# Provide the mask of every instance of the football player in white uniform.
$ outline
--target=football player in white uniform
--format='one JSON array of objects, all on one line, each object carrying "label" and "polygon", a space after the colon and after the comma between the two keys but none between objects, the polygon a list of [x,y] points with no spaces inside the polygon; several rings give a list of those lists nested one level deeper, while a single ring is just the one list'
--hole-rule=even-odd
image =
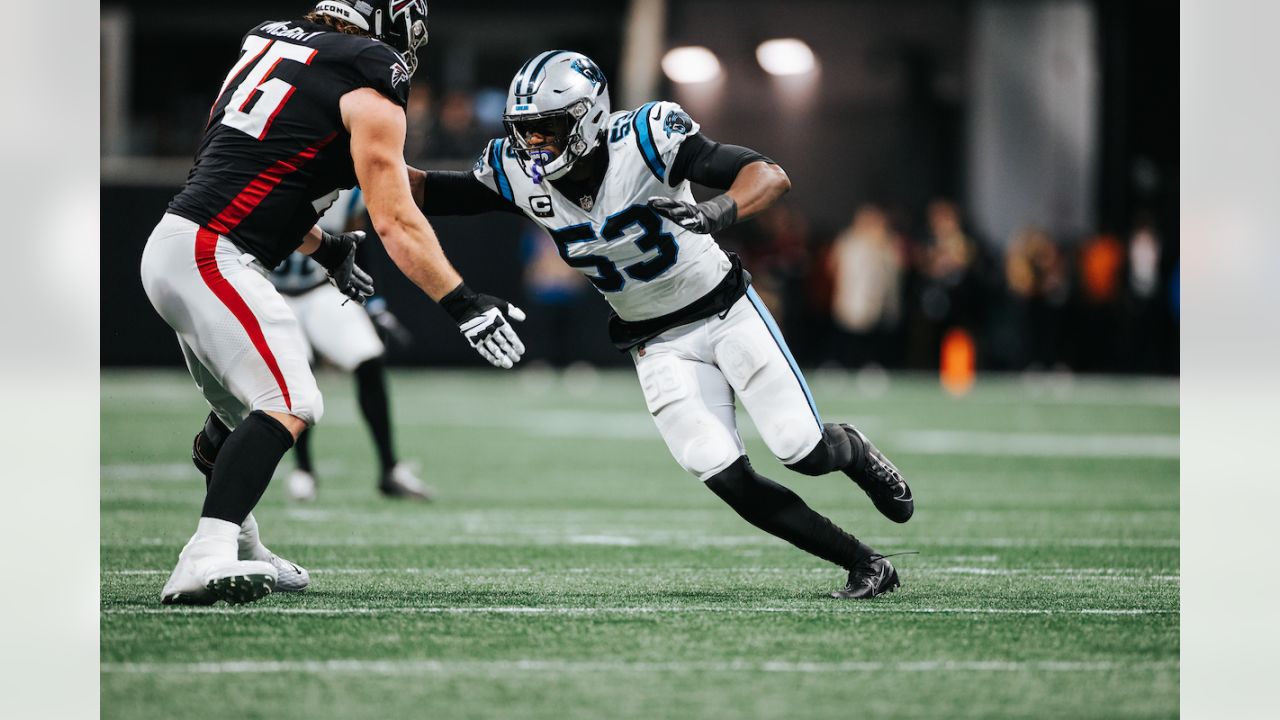
[{"label": "football player in white uniform", "polygon": [[[347,299],[328,279],[326,271],[306,255],[294,252],[272,271],[271,280],[297,318],[305,340],[314,354],[355,376],[359,406],[374,441],[380,467],[378,489],[385,497],[431,500],[435,492],[416,475],[411,467],[397,459],[392,440],[384,358],[385,349],[379,333],[408,342],[408,332],[390,312],[381,297],[371,297],[363,308]],[[317,223],[324,231],[336,234],[358,231],[363,224],[364,207],[362,191],[358,187],[342,191]],[[294,446],[297,467],[287,478],[286,489],[289,499],[302,502],[314,500],[317,494],[317,483],[311,455],[312,429],[308,428],[300,434]]]},{"label": "football player in white uniform", "polygon": [[[633,358],[649,411],[675,459],[753,525],[849,571],[847,584],[835,598],[868,598],[899,587],[898,573],[886,558],[807,506],[793,491],[755,472],[748,460],[736,426],[734,399],[739,397],[770,449],[789,469],[811,476],[841,470],[868,494],[882,515],[905,523],[915,511],[911,491],[898,471],[861,432],[847,424],[823,423],[800,370],[736,256],[722,251],[711,235],[766,208],[791,187],[784,170],[754,150],[707,140],[696,123],[674,102],[650,102],[632,111],[611,112],[606,77],[590,59],[572,51],[544,51],[524,64],[511,83],[505,111],[506,137],[489,142],[471,173],[410,171],[411,184],[427,215],[472,214],[491,210],[522,212],[551,233],[565,262],[584,273],[614,309],[608,329],[614,344]],[[728,191],[702,203],[694,203],[690,182]]]}]

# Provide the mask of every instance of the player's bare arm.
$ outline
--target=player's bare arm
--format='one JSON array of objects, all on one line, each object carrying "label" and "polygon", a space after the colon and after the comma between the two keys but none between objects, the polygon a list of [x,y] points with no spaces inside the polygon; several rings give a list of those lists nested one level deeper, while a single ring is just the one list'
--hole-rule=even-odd
[{"label": "player's bare arm", "polygon": [[403,156],[406,122],[403,110],[375,90],[362,88],[346,93],[339,103],[343,121],[351,135],[351,152],[357,178],[365,194],[367,207],[374,226],[394,263],[417,285],[451,315],[470,344],[493,365],[508,369],[518,362],[525,348],[506,318],[524,320],[524,312],[502,299],[472,291],[448,261],[431,226],[413,198]]},{"label": "player's bare arm", "polygon": [[685,143],[677,157],[672,180],[678,181],[685,179],[713,188],[728,189],[725,193],[696,204],[667,197],[651,197],[649,204],[654,210],[685,228],[695,232],[713,234],[766,209],[790,189],[790,181],[784,170],[770,159],[748,148],[714,142],[696,134]]},{"label": "player's bare arm", "polygon": [[369,87],[350,91],[341,98],[340,107],[344,124],[351,134],[351,150],[357,177],[364,192],[371,220],[389,255],[399,268],[432,299],[438,301],[462,283],[462,278],[447,260],[432,228],[411,195],[403,155],[406,121],[403,110],[381,94]]},{"label": "player's bare arm", "polygon": [[791,184],[789,178],[783,169],[776,164],[764,161],[757,161],[747,165],[739,172],[732,185],[725,194],[735,201],[737,208],[737,221],[745,220],[769,207],[779,198],[791,189]]}]

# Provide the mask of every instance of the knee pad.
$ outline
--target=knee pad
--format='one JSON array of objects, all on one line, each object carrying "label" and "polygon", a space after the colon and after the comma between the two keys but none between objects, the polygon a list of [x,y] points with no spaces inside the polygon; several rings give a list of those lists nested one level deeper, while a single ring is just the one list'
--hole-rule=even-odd
[{"label": "knee pad", "polygon": [[193,439],[192,456],[192,462],[200,472],[208,478],[211,474],[219,450],[231,431],[212,411],[206,419],[203,427]]},{"label": "knee pad", "polygon": [[702,479],[720,472],[733,463],[738,454],[738,449],[722,428],[713,428],[714,432],[699,433],[687,441],[676,459],[679,464],[689,472]]},{"label": "knee pad", "polygon": [[702,404],[698,396],[699,390],[688,369],[674,358],[655,358],[638,367],[638,373],[647,406],[676,461],[687,471],[704,480],[709,476],[724,469],[740,454],[736,439]]},{"label": "knee pad", "polygon": [[757,424],[767,445],[782,464],[789,465],[800,462],[810,454],[816,447],[824,445],[827,441],[825,434],[816,423],[812,415],[801,415],[789,413],[769,418],[766,422]]},{"label": "knee pad", "polygon": [[800,460],[786,465],[789,469],[807,475],[816,476],[825,474],[848,465],[852,458],[852,446],[844,429],[837,424],[828,423],[823,426],[822,436],[816,446]]}]

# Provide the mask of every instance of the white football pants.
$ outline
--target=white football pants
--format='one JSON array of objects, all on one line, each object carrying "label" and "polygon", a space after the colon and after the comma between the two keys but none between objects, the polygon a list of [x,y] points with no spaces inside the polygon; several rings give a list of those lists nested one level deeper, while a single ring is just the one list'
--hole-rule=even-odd
[{"label": "white football pants", "polygon": [[351,372],[365,362],[384,354],[385,349],[369,316],[360,304],[350,300],[331,284],[325,283],[298,295],[281,295],[299,321],[305,342],[321,357],[346,372]]},{"label": "white football pants", "polygon": [[166,214],[150,235],[142,257],[141,270],[143,286],[154,308],[177,334],[191,375],[216,415],[232,429],[253,410],[289,413],[313,425],[323,414],[323,402],[308,362],[308,347],[294,314],[267,278],[267,270],[250,254],[242,251],[226,238],[176,215]]},{"label": "white football pants", "polygon": [[810,453],[822,439],[822,427],[815,402],[775,323],[754,289],[749,288],[724,317],[714,316],[670,330],[631,350],[647,406],[672,455],[683,468],[705,481],[730,465],[746,452],[737,429],[734,402],[735,392],[773,454],[784,464],[796,463]]}]

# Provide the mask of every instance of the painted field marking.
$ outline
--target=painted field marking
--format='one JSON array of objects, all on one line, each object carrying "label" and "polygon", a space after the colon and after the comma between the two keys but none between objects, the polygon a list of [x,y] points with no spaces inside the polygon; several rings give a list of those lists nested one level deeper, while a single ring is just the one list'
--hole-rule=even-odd
[{"label": "painted field marking", "polygon": [[[103,608],[102,614],[112,616],[170,615],[176,617],[188,617],[204,615],[284,615],[317,616],[434,615],[467,615],[478,614],[566,616],[687,614],[692,613],[739,613],[788,614],[828,612],[832,605],[796,607],[719,606],[700,606],[566,607],[491,606],[485,607],[434,606],[412,607],[353,607],[339,608],[279,607],[267,605],[254,605],[245,607],[229,607],[223,606],[196,608],[132,607]],[[1019,608],[928,608],[872,606],[846,606],[834,612],[889,614],[956,614],[961,615],[1098,616],[1176,615],[1180,611],[1144,608],[1093,608],[1071,609]]]},{"label": "painted field marking", "polygon": [[1119,458],[1140,458],[1177,459],[1179,455],[1179,436],[1166,434],[1141,435],[1127,434],[1091,434],[1083,435],[1048,433],[1040,434],[937,430],[902,431],[892,435],[887,445],[902,452],[919,454],[1040,457]]},{"label": "painted field marking", "polygon": [[[634,544],[684,548],[755,546],[776,546],[780,541],[765,534],[742,536],[707,535],[703,536],[680,533],[635,533],[625,536],[592,535],[588,536],[530,532],[526,534],[431,537],[384,539],[364,537],[339,538],[319,536],[314,537],[283,535],[273,538],[273,545],[295,547],[415,547],[473,545],[488,546],[529,545],[546,546],[571,545],[627,544],[626,540],[633,540]],[[919,537],[871,536],[863,540],[875,545],[926,546],[946,546],[998,548],[1082,547],[1105,548],[1177,549],[1181,546],[1178,538],[1158,538],[1146,539],[1083,537],[1054,538],[1050,537],[1033,538]],[[143,537],[129,540],[108,540],[101,543],[102,547],[171,546],[181,548],[182,538]]]},{"label": "painted field marking", "polygon": [[[477,578],[493,575],[537,575],[541,577],[571,574],[594,575],[638,575],[651,576],[688,575],[696,576],[750,574],[783,575],[829,575],[837,570],[832,568],[726,567],[601,567],[540,568],[512,567],[439,568],[403,567],[395,568],[351,567],[309,568],[312,575],[349,575],[353,576],[395,574],[424,575],[446,575]],[[911,567],[910,575],[960,575],[1032,577],[1038,579],[1161,581],[1178,582],[1181,576],[1166,571],[1108,568],[995,568],[953,566],[949,567]],[[113,569],[100,571],[103,576],[151,576],[168,575],[170,571],[162,568],[146,569]]]},{"label": "painted field marking", "polygon": [[279,673],[444,674],[497,674],[515,672],[581,673],[586,672],[751,672],[808,674],[821,673],[877,672],[1049,672],[1053,673],[1177,671],[1180,666],[1178,661],[1148,661],[1129,663],[1110,661],[1068,660],[926,660],[887,662],[873,661],[694,661],[648,662],[535,660],[475,661],[334,659],[305,661],[238,661],[175,663],[102,663],[100,672],[114,674],[252,674]]}]

